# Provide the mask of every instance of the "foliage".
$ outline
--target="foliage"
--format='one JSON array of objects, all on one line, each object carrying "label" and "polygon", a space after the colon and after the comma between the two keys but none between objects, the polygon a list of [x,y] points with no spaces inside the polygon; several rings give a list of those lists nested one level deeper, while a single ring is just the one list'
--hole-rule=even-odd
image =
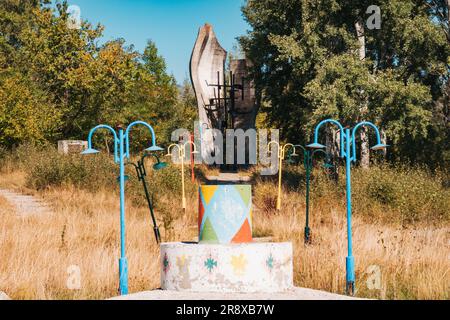
[{"label": "foliage", "polygon": [[[396,145],[390,154],[391,160],[402,160],[426,162],[431,166],[442,164],[448,156],[448,95],[449,91],[448,70],[448,58],[450,52],[448,22],[448,8],[444,1],[382,0],[377,1],[295,0],[269,0],[257,1],[249,0],[242,9],[245,18],[253,29],[239,40],[247,56],[255,63],[253,73],[258,92],[264,101],[262,110],[269,125],[280,128],[283,139],[294,141],[308,141],[311,137],[302,133],[311,131],[318,121],[328,117],[338,118],[346,125],[352,125],[355,121],[368,120],[375,122],[386,133],[389,143]],[[369,16],[365,10],[371,5],[378,5],[381,10],[381,29],[364,29],[365,60],[360,60],[359,50],[361,45],[357,38],[356,22],[364,23]],[[306,130],[298,130],[299,126]]]},{"label": "foliage", "polygon": [[[366,217],[377,220],[394,222],[406,225],[418,222],[433,223],[446,222],[450,221],[450,190],[445,179],[449,173],[443,169],[439,169],[432,171],[423,167],[413,167],[397,164],[372,165],[369,169],[356,168],[352,169],[352,201],[353,211],[355,215]],[[311,179],[311,196],[312,202],[322,199],[327,199],[344,207],[346,198],[345,191],[345,170],[339,170],[339,178],[337,184],[321,167],[316,167],[313,171]],[[291,191],[298,192],[305,194],[305,177],[303,167],[289,166],[285,171],[286,183],[284,187]],[[296,181],[296,183],[289,183],[289,180]]]},{"label": "foliage", "polygon": [[[57,3],[55,8],[49,6],[49,1],[22,1],[4,0],[0,5],[0,143],[8,147],[26,142],[54,142],[59,139],[85,139],[89,129],[98,123],[117,124],[127,124],[135,120],[149,121],[155,128],[157,134],[167,136],[167,131],[173,127],[174,119],[183,118],[183,103],[179,98],[178,88],[174,78],[167,73],[164,59],[159,55],[155,43],[150,41],[142,54],[138,53],[131,47],[125,47],[123,38],[99,44],[103,29],[100,25],[94,27],[86,21],[82,21],[80,30],[69,28],[68,6],[66,1]],[[139,146],[142,150],[142,143],[149,138],[146,130],[136,130],[133,141],[133,148]],[[100,133],[98,140],[104,144],[111,145],[110,137]]]}]

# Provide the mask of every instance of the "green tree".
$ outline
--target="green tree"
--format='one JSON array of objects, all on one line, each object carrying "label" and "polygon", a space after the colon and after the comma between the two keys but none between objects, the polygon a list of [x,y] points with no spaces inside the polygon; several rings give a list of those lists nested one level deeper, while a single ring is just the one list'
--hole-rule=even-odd
[{"label": "green tree", "polygon": [[[300,141],[309,139],[298,128],[300,124],[308,133],[318,121],[331,116],[339,119],[346,125],[352,125],[355,121],[368,120],[373,121],[381,127],[394,147],[389,153],[399,159],[426,161],[430,154],[422,146],[439,144],[448,133],[446,125],[434,123],[435,118],[445,118],[443,111],[447,107],[436,107],[436,103],[445,96],[448,85],[448,58],[450,49],[447,37],[448,33],[448,10],[445,1],[387,0],[374,1],[296,0],[269,0],[257,1],[249,0],[243,8],[243,14],[253,29],[239,40],[247,55],[256,64],[253,72],[258,92],[267,106],[264,110],[269,125],[281,127],[283,138],[295,141]],[[363,26],[369,15],[365,12],[370,5],[377,5],[381,8],[382,28],[371,30]],[[433,161],[442,160],[442,153],[438,152],[439,147],[434,150]]]},{"label": "green tree", "polygon": [[[180,117],[180,106],[177,85],[173,76],[167,74],[164,58],[159,55],[155,44],[150,41],[143,54],[136,52],[132,46],[126,47],[123,38],[97,45],[104,29],[100,24],[94,27],[87,21],[81,21],[81,29],[70,28],[70,18],[67,12],[68,6],[66,1],[56,3],[56,8],[49,6],[50,1],[33,1],[5,0],[0,3],[0,106],[0,126],[1,142],[8,146],[26,141],[54,141],[58,139],[80,138],[84,139],[89,129],[98,123],[125,124],[138,119],[147,121],[154,125],[159,136],[166,135],[173,120]],[[132,143],[137,144],[148,138],[147,132],[138,130]],[[107,145],[111,143],[109,135],[99,136]]]}]

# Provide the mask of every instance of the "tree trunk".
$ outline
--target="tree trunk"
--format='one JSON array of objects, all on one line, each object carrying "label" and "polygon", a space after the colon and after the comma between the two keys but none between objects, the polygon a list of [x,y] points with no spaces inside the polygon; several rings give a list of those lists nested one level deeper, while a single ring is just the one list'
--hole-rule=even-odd
[{"label": "tree trunk", "polygon": [[340,147],[340,136],[341,132],[337,132],[334,128],[328,127],[326,129],[326,144],[327,148],[326,152],[330,155],[331,155],[333,168],[332,167],[331,177],[336,183],[338,182],[339,170]]},{"label": "tree trunk", "polygon": [[[361,159],[360,163],[363,168],[368,168],[370,164],[369,141],[369,137],[367,128],[363,127],[360,129],[361,149],[361,153],[360,155]],[[360,45],[359,52],[359,57],[361,61],[364,61],[366,57],[365,34],[364,29],[364,23],[362,20],[358,20],[355,24],[358,40]],[[361,102],[360,113],[360,120],[364,120],[367,112],[368,106],[368,102],[366,98],[363,99],[365,100]]]},{"label": "tree trunk", "polygon": [[[445,0],[447,7],[447,20],[449,27],[450,25],[450,0]],[[450,40],[450,31],[447,27],[447,36],[449,42]]]}]

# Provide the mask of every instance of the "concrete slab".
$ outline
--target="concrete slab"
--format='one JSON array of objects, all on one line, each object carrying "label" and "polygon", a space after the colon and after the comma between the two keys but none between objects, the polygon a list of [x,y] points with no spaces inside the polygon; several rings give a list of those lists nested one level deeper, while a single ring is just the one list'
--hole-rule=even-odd
[{"label": "concrete slab", "polygon": [[0,291],[0,300],[11,300],[9,296],[7,296],[4,292]]},{"label": "concrete slab", "polygon": [[260,243],[222,244],[202,244],[174,242],[174,243],[161,243],[161,288],[165,290],[204,292],[217,292],[221,293],[228,292],[282,292],[290,290],[294,287],[293,280],[293,253],[292,244],[288,242],[282,243],[276,243],[264,242]]},{"label": "concrete slab", "polygon": [[254,300],[258,301],[267,300],[361,300],[358,298],[350,297],[312,289],[294,287],[293,289],[285,292],[277,293],[222,293],[174,291],[166,290],[157,290],[141,292],[118,297],[111,298],[110,300]]},{"label": "concrete slab", "polygon": [[242,176],[237,173],[220,173],[219,176],[206,176],[207,182],[207,184],[223,184],[242,183],[247,183],[251,182],[251,177],[249,176]]}]

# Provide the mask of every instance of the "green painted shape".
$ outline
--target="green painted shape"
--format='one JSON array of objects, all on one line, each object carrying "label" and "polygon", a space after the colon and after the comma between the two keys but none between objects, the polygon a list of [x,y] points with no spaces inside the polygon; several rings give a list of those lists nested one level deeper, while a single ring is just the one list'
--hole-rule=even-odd
[{"label": "green painted shape", "polygon": [[251,186],[249,185],[242,185],[240,186],[235,186],[236,190],[240,193],[241,197],[247,207],[251,199]]},{"label": "green painted shape", "polygon": [[214,243],[219,243],[217,235],[208,217],[204,223],[203,230],[200,241],[205,242]]}]

